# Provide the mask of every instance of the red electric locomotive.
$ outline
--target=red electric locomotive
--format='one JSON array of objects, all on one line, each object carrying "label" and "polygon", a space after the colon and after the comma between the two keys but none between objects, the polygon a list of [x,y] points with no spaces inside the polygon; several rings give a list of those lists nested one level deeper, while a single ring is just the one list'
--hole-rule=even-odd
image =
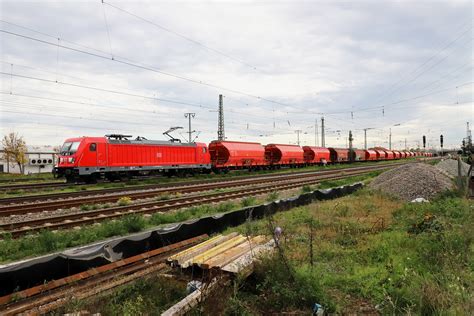
[{"label": "red electric locomotive", "polygon": [[133,140],[128,140],[132,136],[120,135],[106,135],[106,137],[84,137],[67,139],[61,149],[59,155],[58,164],[53,171],[57,177],[65,177],[69,183],[79,180],[94,182],[100,178],[106,178],[110,180],[114,180],[132,176],[160,172],[170,175],[183,175],[187,173],[204,172],[210,172],[211,168],[210,157],[206,144],[202,143],[180,143],[168,141],[156,141],[138,137]]}]

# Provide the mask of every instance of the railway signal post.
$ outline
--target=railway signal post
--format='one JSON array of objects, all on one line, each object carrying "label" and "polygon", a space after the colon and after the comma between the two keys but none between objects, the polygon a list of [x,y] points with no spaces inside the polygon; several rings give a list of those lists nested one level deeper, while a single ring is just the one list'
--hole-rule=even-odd
[{"label": "railway signal post", "polygon": [[442,134],[440,136],[440,142],[441,152],[441,156],[443,156],[443,142],[444,138]]}]

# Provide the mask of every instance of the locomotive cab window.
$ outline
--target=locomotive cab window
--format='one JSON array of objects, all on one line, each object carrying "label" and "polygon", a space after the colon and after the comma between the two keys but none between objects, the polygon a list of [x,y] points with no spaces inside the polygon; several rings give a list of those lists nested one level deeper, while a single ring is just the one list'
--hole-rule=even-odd
[{"label": "locomotive cab window", "polygon": [[80,144],[80,142],[65,142],[60,151],[60,155],[69,156],[69,155],[73,155],[77,150]]},{"label": "locomotive cab window", "polygon": [[95,152],[96,151],[96,147],[97,147],[96,143],[92,143],[89,145],[89,149],[91,152]]},{"label": "locomotive cab window", "polygon": [[207,148],[205,147],[203,147],[202,150],[203,153],[206,153],[207,152]]}]

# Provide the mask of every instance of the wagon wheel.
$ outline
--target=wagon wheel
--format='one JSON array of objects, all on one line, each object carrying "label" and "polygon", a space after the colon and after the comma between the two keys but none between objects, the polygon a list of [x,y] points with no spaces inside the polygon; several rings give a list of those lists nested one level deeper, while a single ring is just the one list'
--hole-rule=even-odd
[{"label": "wagon wheel", "polygon": [[97,182],[97,180],[95,176],[93,175],[91,175],[84,178],[84,179],[87,184],[96,184]]}]

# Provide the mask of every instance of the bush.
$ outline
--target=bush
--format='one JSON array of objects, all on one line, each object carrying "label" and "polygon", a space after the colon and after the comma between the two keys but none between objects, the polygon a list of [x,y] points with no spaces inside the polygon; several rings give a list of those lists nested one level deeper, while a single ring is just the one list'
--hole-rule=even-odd
[{"label": "bush", "polygon": [[241,203],[242,207],[246,207],[251,206],[256,204],[256,198],[252,196],[248,197],[246,197],[241,200]]},{"label": "bush", "polygon": [[301,190],[301,192],[302,194],[309,193],[313,191],[312,187],[309,185],[304,185]]},{"label": "bush", "polygon": [[[290,272],[279,256],[276,254],[270,257],[264,258],[261,262],[256,264],[254,275],[255,281],[255,289],[250,289],[258,294],[254,299],[256,299],[254,306],[258,306],[261,312],[265,314],[279,313],[288,310],[294,310],[307,312],[311,310],[315,302],[324,304],[327,312],[333,310],[333,304],[326,296],[322,290],[320,282],[321,279],[306,266],[296,267],[290,264]],[[238,307],[234,302],[234,308]]]},{"label": "bush", "polygon": [[89,306],[93,306],[92,310],[105,315],[148,315],[146,314],[158,315],[180,299],[186,295],[185,288],[182,283],[173,279],[167,279],[153,276],[148,279],[141,279],[128,285],[122,286],[112,293],[105,296],[98,297],[89,302]]},{"label": "bush", "polygon": [[155,197],[155,200],[159,201],[168,200],[172,197],[170,195],[166,193],[163,193]]},{"label": "bush", "polygon": [[125,206],[131,204],[132,200],[130,197],[125,197],[127,196],[123,197],[122,197],[117,201],[118,205],[123,206]]},{"label": "bush", "polygon": [[136,214],[132,214],[130,215],[124,216],[122,221],[124,226],[125,230],[130,233],[137,232],[141,231],[146,225],[146,221],[144,220],[143,216]]},{"label": "bush", "polygon": [[90,210],[90,206],[86,204],[84,204],[80,206],[80,210],[85,211],[86,211]]},{"label": "bush", "polygon": [[271,192],[268,196],[267,199],[268,202],[272,202],[278,199],[279,197],[279,193],[276,191]]},{"label": "bush", "polygon": [[39,247],[45,252],[50,252],[56,250],[57,248],[56,235],[55,237],[54,233],[49,230],[44,230],[39,233],[38,237]]}]

